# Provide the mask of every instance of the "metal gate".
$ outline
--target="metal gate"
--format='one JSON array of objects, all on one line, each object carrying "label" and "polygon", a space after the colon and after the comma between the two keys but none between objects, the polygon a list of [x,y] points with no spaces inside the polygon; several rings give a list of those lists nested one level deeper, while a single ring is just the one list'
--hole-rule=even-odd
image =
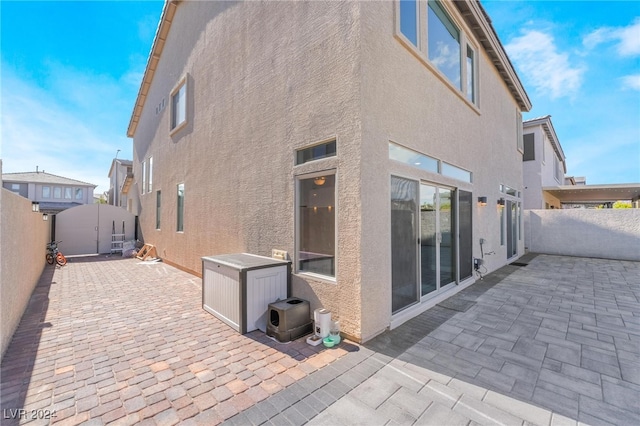
[{"label": "metal gate", "polygon": [[111,253],[112,231],[115,225],[116,233],[122,233],[123,225],[125,230],[125,240],[133,240],[135,233],[135,216],[121,207],[103,204],[87,204],[67,209],[56,215],[55,230],[56,239],[62,241],[60,248],[65,255],[72,255],[106,253]]}]

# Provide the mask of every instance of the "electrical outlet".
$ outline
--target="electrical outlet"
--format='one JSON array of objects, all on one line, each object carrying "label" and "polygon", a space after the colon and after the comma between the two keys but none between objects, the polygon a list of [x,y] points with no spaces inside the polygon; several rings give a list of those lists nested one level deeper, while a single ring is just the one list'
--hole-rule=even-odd
[{"label": "electrical outlet", "polygon": [[480,266],[484,263],[483,259],[475,258],[474,259],[474,268],[475,270],[479,270]]}]

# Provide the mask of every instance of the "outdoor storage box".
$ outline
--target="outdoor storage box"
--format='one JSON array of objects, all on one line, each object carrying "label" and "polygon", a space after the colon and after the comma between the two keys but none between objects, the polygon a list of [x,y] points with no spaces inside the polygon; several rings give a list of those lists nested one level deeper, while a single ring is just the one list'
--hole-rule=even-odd
[{"label": "outdoor storage box", "polygon": [[275,337],[279,342],[289,342],[312,332],[313,328],[312,321],[310,317],[310,305],[308,301],[296,298],[291,298],[271,303],[268,308],[267,336]]},{"label": "outdoor storage box", "polygon": [[203,309],[220,319],[240,333],[244,334],[257,329],[266,332],[267,318],[267,312],[269,303],[288,298],[291,275],[291,262],[245,253],[203,257],[202,292]]}]

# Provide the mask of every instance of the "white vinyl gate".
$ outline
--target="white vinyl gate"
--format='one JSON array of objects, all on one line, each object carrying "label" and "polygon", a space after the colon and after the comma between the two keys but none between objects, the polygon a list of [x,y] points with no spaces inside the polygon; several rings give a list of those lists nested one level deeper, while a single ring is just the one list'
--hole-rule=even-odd
[{"label": "white vinyl gate", "polygon": [[115,226],[115,233],[121,234],[124,225],[125,240],[133,240],[135,235],[135,216],[121,207],[103,204],[88,204],[67,209],[56,215],[55,232],[55,239],[62,241],[60,248],[65,255],[72,255],[106,253],[111,253],[112,231]]}]

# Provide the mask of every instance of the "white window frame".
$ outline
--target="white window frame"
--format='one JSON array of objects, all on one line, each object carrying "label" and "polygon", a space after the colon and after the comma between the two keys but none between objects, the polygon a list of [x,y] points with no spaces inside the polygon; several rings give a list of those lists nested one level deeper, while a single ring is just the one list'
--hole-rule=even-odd
[{"label": "white window frame", "polygon": [[152,192],[152,188],[153,170],[153,157],[149,157],[148,161],[147,174],[148,172],[147,185],[147,191],[145,192],[149,193]]},{"label": "white window frame", "polygon": [[[338,269],[338,253],[339,249],[338,244],[338,216],[338,174],[336,168],[327,170],[295,176],[295,226],[294,273],[307,276],[333,284],[337,283]],[[300,270],[299,266],[301,241],[300,240],[301,235],[299,210],[300,208],[300,185],[301,181],[329,175],[333,175],[335,179],[334,198],[334,207],[335,211],[334,216],[335,220],[334,227],[334,275],[332,276],[308,271]]]},{"label": "white window frame", "polygon": [[[174,134],[186,126],[188,122],[188,80],[187,75],[183,76],[170,93],[170,103],[169,126],[170,135]],[[183,89],[183,101],[180,105],[184,116],[180,122],[177,122],[176,113],[176,101],[174,100],[177,95],[180,100],[180,94]]]},{"label": "white window frame", "polygon": [[[451,23],[459,31],[460,57],[460,88],[456,86],[438,67],[429,60],[428,43],[428,0],[417,0],[418,4],[418,47],[404,35],[401,30],[400,1],[395,1],[395,36],[442,81],[458,96],[479,113],[480,101],[480,71],[479,48],[468,35],[471,31],[452,12],[449,2],[437,0],[441,8],[445,12]],[[473,102],[468,98],[467,91],[467,49],[473,50]]]},{"label": "white window frame", "polygon": [[[176,233],[184,233],[184,228],[185,196],[185,187],[184,182],[176,184]],[[182,186],[182,208],[180,208],[180,189]]]},{"label": "white window frame", "polygon": [[[143,160],[141,163],[142,172],[141,173],[142,178],[141,187],[141,193],[144,194],[145,194],[146,188],[146,160]],[[116,190],[118,190],[117,187]]]}]

